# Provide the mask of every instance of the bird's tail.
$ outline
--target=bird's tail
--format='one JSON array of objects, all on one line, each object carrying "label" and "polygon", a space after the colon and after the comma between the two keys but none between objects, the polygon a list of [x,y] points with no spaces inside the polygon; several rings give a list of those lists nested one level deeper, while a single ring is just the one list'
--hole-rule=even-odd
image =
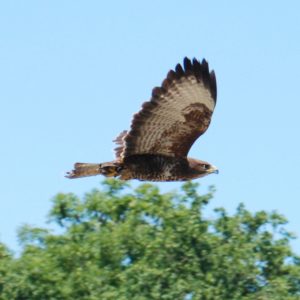
[{"label": "bird's tail", "polygon": [[74,168],[72,171],[68,172],[67,173],[65,177],[72,179],[77,178],[92,176],[98,175],[101,174],[107,177],[114,177],[118,176],[121,169],[120,163],[114,162],[115,161],[111,162],[108,162],[100,164],[82,163],[75,163]]}]

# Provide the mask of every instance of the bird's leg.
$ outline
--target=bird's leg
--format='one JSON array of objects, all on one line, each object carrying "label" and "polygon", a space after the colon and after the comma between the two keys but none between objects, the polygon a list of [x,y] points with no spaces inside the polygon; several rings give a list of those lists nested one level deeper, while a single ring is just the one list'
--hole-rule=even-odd
[{"label": "bird's leg", "polygon": [[114,177],[118,176],[120,171],[123,168],[120,166],[116,166],[115,164],[107,163],[103,163],[105,164],[100,164],[100,170],[101,174],[107,177]]}]

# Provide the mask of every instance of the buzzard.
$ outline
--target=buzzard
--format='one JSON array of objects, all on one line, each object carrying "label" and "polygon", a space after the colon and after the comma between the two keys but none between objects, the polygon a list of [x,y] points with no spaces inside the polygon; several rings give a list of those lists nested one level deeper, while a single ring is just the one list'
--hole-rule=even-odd
[{"label": "buzzard", "polygon": [[113,161],[95,164],[85,163],[76,163],[73,170],[67,173],[66,178],[77,178],[101,174],[108,177],[117,177],[123,180],[134,179],[152,181],[184,181],[202,177],[209,174],[218,172],[217,168],[207,162],[187,157],[189,150],[193,144],[208,128],[216,102],[217,94],[216,79],[214,71],[209,71],[208,64],[204,58],[201,63],[196,59],[184,58],[183,65],[177,64],[174,70],[170,70],[161,86],[153,89],[150,101],[143,103],[141,110],[133,116],[131,127],[129,131],[123,131],[114,141],[117,145],[115,152],[116,157]]}]

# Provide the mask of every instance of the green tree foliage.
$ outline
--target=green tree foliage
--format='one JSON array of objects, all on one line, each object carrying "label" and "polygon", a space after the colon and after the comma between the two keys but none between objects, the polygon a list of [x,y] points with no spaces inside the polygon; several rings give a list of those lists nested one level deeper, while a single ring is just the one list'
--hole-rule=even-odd
[{"label": "green tree foliage", "polygon": [[268,299],[300,299],[300,260],[292,252],[289,244],[292,237],[284,228],[286,221],[282,216],[274,212],[268,213],[264,212],[250,213],[243,205],[239,206],[234,214],[230,215],[222,208],[216,209],[210,218],[204,216],[205,208],[213,196],[213,188],[206,195],[199,195],[197,184],[188,182],[183,185],[180,193],[161,193],[156,186],[149,184],[142,184],[135,190],[118,180],[108,180],[103,183],[103,191],[95,190],[85,195],[83,200],[72,194],[58,194],[54,199],[54,204],[49,216],[50,220],[62,227],[61,234],[54,234],[49,230],[24,226],[19,232],[19,237],[23,250],[19,258],[12,257],[4,246],[0,246],[0,300],[52,300],[65,299],[102,300],[191,299],[215,300]]}]

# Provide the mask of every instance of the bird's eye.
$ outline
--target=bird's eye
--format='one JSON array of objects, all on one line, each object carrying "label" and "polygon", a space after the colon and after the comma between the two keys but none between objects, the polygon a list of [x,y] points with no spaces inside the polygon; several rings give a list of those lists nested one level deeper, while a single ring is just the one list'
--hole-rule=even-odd
[{"label": "bird's eye", "polygon": [[203,164],[203,168],[206,170],[210,169],[209,168],[209,165],[207,164]]}]

